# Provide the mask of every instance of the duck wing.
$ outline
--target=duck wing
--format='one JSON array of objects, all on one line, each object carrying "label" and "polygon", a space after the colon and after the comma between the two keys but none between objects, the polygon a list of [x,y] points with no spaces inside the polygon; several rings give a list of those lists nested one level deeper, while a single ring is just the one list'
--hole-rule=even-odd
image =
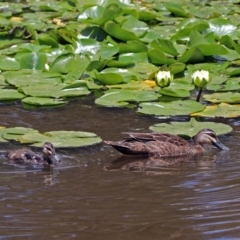
[{"label": "duck wing", "polygon": [[110,145],[120,152],[124,154],[131,155],[137,155],[156,154],[160,157],[172,157],[189,155],[191,152],[191,145],[185,140],[180,137],[173,135],[169,134],[149,133],[124,133],[128,135],[125,140],[116,142],[112,141],[103,141],[107,144]]},{"label": "duck wing", "polygon": [[146,143],[150,141],[156,141],[160,143],[158,144],[162,144],[164,142],[170,144],[172,144],[179,147],[187,147],[192,146],[186,140],[178,136],[170,134],[164,133],[137,133],[125,132],[122,134],[127,134],[128,136],[124,139],[127,141],[135,141],[144,142]]}]

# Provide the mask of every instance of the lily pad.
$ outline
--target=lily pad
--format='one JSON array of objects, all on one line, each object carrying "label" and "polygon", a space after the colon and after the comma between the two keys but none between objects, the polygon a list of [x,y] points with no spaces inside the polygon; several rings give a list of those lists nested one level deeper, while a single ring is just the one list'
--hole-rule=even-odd
[{"label": "lily pad", "polygon": [[0,142],[5,142],[8,140],[20,141],[18,142],[26,144],[31,144],[31,146],[42,147],[45,142],[51,142],[56,148],[75,147],[80,147],[92,145],[99,143],[103,140],[95,134],[90,132],[72,131],[56,131],[46,132],[42,134],[35,130],[34,129],[21,127],[9,128],[0,127]]},{"label": "lily pad", "polygon": [[57,99],[48,98],[38,97],[27,97],[22,100],[22,103],[31,105],[44,106],[56,106],[63,105],[67,103],[67,101],[65,101]]},{"label": "lily pad", "polygon": [[112,21],[108,21],[110,22],[106,22],[104,26],[104,30],[110,35],[116,38],[117,39],[124,41],[137,40],[138,40],[138,37],[132,32],[124,29],[120,26]]},{"label": "lily pad", "polygon": [[210,117],[214,118],[217,117],[232,118],[239,117],[240,115],[240,106],[239,104],[231,105],[226,103],[222,103],[218,105],[216,105],[206,106],[206,107],[203,111],[191,114],[191,116],[195,116]]},{"label": "lily pad", "polygon": [[38,131],[31,128],[19,127],[12,127],[14,128],[10,128],[0,129],[0,133],[1,137],[5,140],[5,142],[8,140],[12,140],[19,141],[19,138],[25,134],[32,133],[38,133]]},{"label": "lily pad", "polygon": [[22,143],[26,143],[30,144],[31,142],[31,146],[42,147],[42,145],[46,142],[50,142],[57,148],[58,148],[81,147],[93,145],[101,142],[103,140],[95,134],[93,133],[88,132],[72,131],[54,131],[50,132],[45,132],[44,134],[38,133],[29,133],[22,136],[19,140]]},{"label": "lily pad", "polygon": [[0,56],[0,70],[20,70],[20,63],[13,58],[6,57]]},{"label": "lily pad", "polygon": [[223,102],[228,103],[240,103],[240,93],[237,93],[227,92],[225,93],[219,93],[207,94],[203,95],[203,98],[208,101],[214,103],[219,103]]},{"label": "lily pad", "polygon": [[24,96],[25,98],[25,95],[21,93],[20,94],[17,90],[11,89],[0,89],[0,101],[14,100],[18,100],[23,98]]},{"label": "lily pad", "polygon": [[189,115],[196,112],[203,111],[205,107],[205,106],[195,101],[190,100],[187,100],[183,101],[163,102],[143,103],[139,104],[140,108],[138,110],[139,113],[168,117],[172,116],[181,115]]},{"label": "lily pad", "polygon": [[131,102],[137,102],[152,101],[157,100],[160,95],[155,92],[151,90],[143,91],[135,91],[116,89],[112,89],[107,91],[106,92],[102,97],[95,99],[95,103],[102,106],[113,107],[121,107],[126,106]]},{"label": "lily pad", "polygon": [[217,37],[221,38],[223,36],[227,35],[233,37],[231,38],[236,38],[238,34],[237,29],[237,27],[228,20],[227,19],[219,18],[215,18],[208,21],[210,28],[206,31],[213,32],[214,32]]},{"label": "lily pad", "polygon": [[232,127],[228,125],[222,123],[210,122],[199,122],[194,119],[196,118],[190,118],[192,119],[188,122],[178,122],[162,123],[156,124],[150,127],[151,130],[155,132],[166,133],[168,133],[176,135],[182,135],[192,137],[196,135],[199,131],[205,128],[207,128],[211,129],[218,135],[224,134],[228,133],[232,131]]}]

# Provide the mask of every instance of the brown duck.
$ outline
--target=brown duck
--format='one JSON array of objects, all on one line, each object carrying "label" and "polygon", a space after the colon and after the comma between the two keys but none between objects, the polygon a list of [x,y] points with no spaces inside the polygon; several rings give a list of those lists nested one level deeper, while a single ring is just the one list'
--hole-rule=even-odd
[{"label": "brown duck", "polygon": [[8,152],[6,156],[8,160],[10,163],[26,165],[41,165],[45,167],[51,167],[55,166],[58,162],[58,158],[57,158],[54,146],[51,143],[47,142],[43,145],[42,152],[42,154],[36,153],[29,149],[25,148],[15,150]]},{"label": "brown duck", "polygon": [[129,135],[122,141],[116,141],[118,142],[110,141],[103,141],[107,144],[110,145],[120,152],[127,155],[139,155],[156,154],[160,157],[169,157],[190,156],[198,154],[204,152],[205,150],[203,147],[204,144],[211,144],[217,147],[222,150],[228,150],[228,148],[223,145],[216,136],[215,132],[209,129],[202,129],[194,138],[194,144],[191,144],[182,138],[178,136],[169,134],[161,133],[123,133]]}]

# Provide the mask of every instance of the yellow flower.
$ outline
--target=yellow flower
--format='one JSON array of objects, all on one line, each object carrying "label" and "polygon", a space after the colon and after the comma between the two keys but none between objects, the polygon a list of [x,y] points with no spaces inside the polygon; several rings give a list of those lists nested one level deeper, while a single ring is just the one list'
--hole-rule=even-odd
[{"label": "yellow flower", "polygon": [[160,71],[156,74],[155,78],[156,84],[160,87],[165,87],[169,86],[172,80],[173,80],[173,75],[169,72],[171,71]]},{"label": "yellow flower", "polygon": [[209,72],[205,70],[201,70],[201,71],[198,70],[196,71],[192,74],[192,80],[195,86],[199,88],[205,87],[211,80],[211,78]]}]

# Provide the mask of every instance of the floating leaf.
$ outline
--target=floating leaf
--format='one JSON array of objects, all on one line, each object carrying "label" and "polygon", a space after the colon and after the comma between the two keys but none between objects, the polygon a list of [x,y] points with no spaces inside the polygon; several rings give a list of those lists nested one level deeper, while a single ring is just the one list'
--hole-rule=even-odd
[{"label": "floating leaf", "polygon": [[218,135],[224,134],[228,133],[232,131],[232,128],[228,125],[222,123],[210,122],[199,122],[194,119],[196,118],[190,118],[192,119],[188,122],[177,122],[163,123],[155,124],[149,128],[154,132],[167,133],[168,133],[176,135],[182,135],[192,137],[196,135],[199,131],[205,128],[211,129]]},{"label": "floating leaf", "polygon": [[7,71],[12,70],[18,70],[20,69],[20,65],[18,61],[15,60],[17,59],[6,57],[0,56],[0,70],[6,70],[4,71],[9,70]]},{"label": "floating leaf", "polygon": [[12,127],[14,128],[10,128],[0,129],[0,134],[5,141],[6,143],[6,140],[12,140],[19,141],[19,138],[25,134],[30,133],[38,133],[38,131],[31,128],[19,127]]},{"label": "floating leaf", "polygon": [[102,97],[95,99],[95,103],[102,106],[113,107],[121,107],[126,106],[131,102],[135,102],[152,101],[157,100],[160,95],[153,91],[141,91],[119,90],[112,89],[107,91],[106,92]]},{"label": "floating leaf", "polygon": [[18,100],[23,98],[24,96],[25,98],[25,95],[21,93],[20,94],[17,90],[11,89],[0,89],[0,99],[1,101],[14,100]]},{"label": "floating leaf", "polygon": [[187,17],[188,15],[185,11],[180,5],[173,3],[164,3],[164,5],[167,9],[169,11],[175,16],[178,17]]},{"label": "floating leaf", "polygon": [[163,88],[159,91],[161,94],[173,97],[178,97],[180,98],[189,97],[190,95],[189,91],[188,91],[184,89],[172,89],[170,85],[169,87]]},{"label": "floating leaf", "polygon": [[230,118],[239,117],[240,115],[240,104],[232,105],[226,103],[222,103],[218,105],[205,106],[207,107],[203,110],[203,111],[191,114],[191,116],[195,116],[210,117],[214,117],[212,118],[219,117]]},{"label": "floating leaf", "polygon": [[138,110],[139,113],[154,115],[163,116],[169,116],[184,115],[188,115],[192,113],[197,112],[204,110],[205,106],[195,101],[189,100],[185,100],[187,101],[182,101],[164,102],[142,103],[139,105],[140,107]]},{"label": "floating leaf", "polygon": [[100,137],[93,133],[88,132],[72,131],[54,131],[50,132],[45,132],[44,134],[36,133],[35,132],[26,134],[20,137],[19,141],[22,143],[26,143],[30,144],[31,142],[31,146],[42,147],[45,142],[50,142],[57,148],[79,147],[81,147],[93,145],[101,142],[102,141]]},{"label": "floating leaf", "polygon": [[210,26],[208,30],[206,31],[211,32],[209,31],[214,32],[214,34],[220,38],[223,36],[227,35],[232,37],[236,38],[238,34],[237,31],[237,27],[228,20],[227,19],[219,18],[213,18],[215,19],[210,19],[208,22]]},{"label": "floating leaf", "polygon": [[129,31],[122,28],[118,25],[112,21],[108,21],[110,22],[105,23],[104,28],[105,31],[110,35],[118,39],[123,41],[138,40],[138,38],[134,33]]},{"label": "floating leaf", "polygon": [[0,134],[3,138],[0,137],[0,142],[5,142],[8,140],[13,140],[21,142],[19,143],[31,144],[31,146],[42,147],[45,142],[51,142],[55,148],[74,147],[80,147],[92,145],[99,143],[103,140],[95,134],[90,132],[72,131],[56,131],[46,132],[42,134],[35,130],[30,128],[18,127],[13,128],[0,128]]},{"label": "floating leaf", "polygon": [[160,65],[161,64],[172,64],[176,62],[176,60],[175,59],[166,57],[166,55],[159,49],[151,49],[148,51],[148,55],[152,62],[152,63]]},{"label": "floating leaf", "polygon": [[22,100],[22,103],[31,105],[44,106],[51,106],[62,105],[66,104],[66,101],[61,100],[57,99],[48,98],[38,97],[27,97]]},{"label": "floating leaf", "polygon": [[208,101],[214,103],[219,103],[223,102],[228,103],[240,103],[240,93],[237,93],[227,92],[225,93],[219,93],[207,94],[203,95],[203,98]]}]

